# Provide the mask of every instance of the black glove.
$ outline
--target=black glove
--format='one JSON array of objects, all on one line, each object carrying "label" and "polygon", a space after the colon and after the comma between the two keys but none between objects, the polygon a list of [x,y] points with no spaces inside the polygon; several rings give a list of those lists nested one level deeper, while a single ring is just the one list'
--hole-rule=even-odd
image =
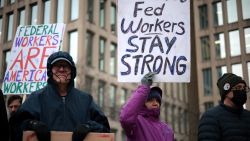
[{"label": "black glove", "polygon": [[153,82],[153,78],[156,73],[154,72],[150,72],[148,73],[144,76],[143,77],[141,80],[141,83],[144,85],[151,86]]},{"label": "black glove", "polygon": [[35,131],[38,141],[50,141],[51,139],[50,131],[49,130],[47,126],[47,125],[40,121],[32,120],[28,120],[30,121],[24,121],[27,123],[25,128],[23,129],[26,130],[30,130]]},{"label": "black glove", "polygon": [[80,126],[79,124],[73,132],[72,139],[72,141],[83,141],[83,140],[91,130],[89,125],[87,124],[80,124]]}]

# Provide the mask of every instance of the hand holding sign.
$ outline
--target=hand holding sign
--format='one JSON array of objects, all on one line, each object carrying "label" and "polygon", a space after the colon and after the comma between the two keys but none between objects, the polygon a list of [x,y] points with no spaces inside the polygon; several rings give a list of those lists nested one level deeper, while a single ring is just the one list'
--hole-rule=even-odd
[{"label": "hand holding sign", "polygon": [[154,72],[150,72],[148,73],[141,79],[141,83],[144,85],[151,86],[153,82],[153,78],[156,73]]}]

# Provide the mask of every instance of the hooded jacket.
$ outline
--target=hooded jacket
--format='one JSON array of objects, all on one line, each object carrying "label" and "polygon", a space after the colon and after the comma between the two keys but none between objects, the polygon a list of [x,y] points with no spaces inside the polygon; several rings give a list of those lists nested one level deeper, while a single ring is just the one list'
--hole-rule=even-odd
[{"label": "hooded jacket", "polygon": [[148,95],[150,91],[150,87],[145,85],[140,85],[133,93],[126,104],[122,107],[120,114],[120,121],[122,126],[125,131],[127,137],[127,141],[173,141],[174,137],[173,131],[172,130],[168,125],[163,122],[160,121],[159,117],[160,113],[160,109],[152,109],[150,110],[145,107],[145,103],[147,99]]},{"label": "hooded jacket", "polygon": [[110,128],[107,117],[104,114],[100,109],[94,102],[92,96],[73,87],[73,81],[71,81],[68,91],[67,96],[63,97],[60,96],[54,83],[49,80],[47,86],[41,89],[30,94],[30,95],[22,105],[19,109],[15,115],[11,120],[12,126],[18,128],[12,136],[12,140],[19,139],[22,133],[21,132],[20,127],[25,127],[25,121],[30,120],[37,120],[42,122],[46,124],[51,131],[68,131],[72,132],[79,124],[89,124],[90,128],[92,132],[110,132]]}]

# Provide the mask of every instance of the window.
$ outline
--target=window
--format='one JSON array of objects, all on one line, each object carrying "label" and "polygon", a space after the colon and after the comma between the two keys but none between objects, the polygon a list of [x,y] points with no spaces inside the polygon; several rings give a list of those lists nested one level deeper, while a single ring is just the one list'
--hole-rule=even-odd
[{"label": "window", "polygon": [[223,13],[222,6],[222,2],[216,2],[218,3],[214,3],[213,6],[213,13],[214,25],[217,26],[223,25]]},{"label": "window", "polygon": [[104,108],[104,100],[105,86],[105,82],[101,81],[99,81],[98,88],[98,103],[101,108]]},{"label": "window", "polygon": [[118,104],[120,105],[118,106],[123,106],[121,105],[125,104],[128,93],[128,90],[124,88],[121,89],[120,97],[118,99],[120,100]]},{"label": "window", "polygon": [[99,70],[101,71],[105,71],[105,39],[101,37],[99,41]]},{"label": "window", "polygon": [[88,31],[86,37],[86,51],[87,55],[86,53],[87,58],[86,59],[86,63],[88,66],[92,66],[93,64],[93,59],[92,58],[93,54],[92,50],[93,52],[93,40],[94,34],[93,33]]},{"label": "window", "polygon": [[204,91],[204,95],[207,96],[211,96],[212,94],[212,73],[210,68],[206,69],[203,69],[203,79]]},{"label": "window", "polygon": [[2,17],[0,15],[0,41],[1,43],[2,31]]},{"label": "window", "polygon": [[38,21],[37,22],[37,17],[38,9],[37,5],[32,5],[31,8],[31,13],[30,11],[31,15],[31,19],[30,24],[32,25],[36,25]]},{"label": "window", "polygon": [[171,111],[171,117],[173,130],[176,131],[176,129],[175,126],[176,128],[175,124],[176,120],[175,115],[175,106],[173,104]]},{"label": "window", "polygon": [[236,0],[229,0],[225,1],[227,2],[227,11],[228,23],[232,23],[238,21],[237,9]]},{"label": "window", "polygon": [[115,104],[116,98],[116,86],[114,85],[110,85],[110,89],[109,98],[109,107],[112,107],[110,108],[115,107],[116,102]]},{"label": "window", "polygon": [[111,25],[110,29],[111,27],[111,32],[114,33],[115,33],[116,29],[116,5],[115,4],[111,4],[111,11],[110,15],[111,13],[110,22],[110,27]]},{"label": "window", "polygon": [[88,21],[92,23],[94,18],[94,1],[92,0],[88,0],[87,3],[88,3],[87,10],[87,16],[86,17]]},{"label": "window", "polygon": [[250,27],[246,28],[244,30],[245,44],[246,53],[250,53]]},{"label": "window", "polygon": [[188,127],[189,123],[188,120],[189,122],[188,117],[188,113],[185,109],[184,111],[184,129],[185,133],[188,133],[189,131],[189,125]]},{"label": "window", "polygon": [[71,0],[71,18],[70,16],[71,21],[74,20],[78,19],[79,5],[79,0]]},{"label": "window", "polygon": [[13,30],[13,23],[14,25],[13,20],[13,13],[9,13],[7,16],[8,18],[8,22],[7,26],[8,24],[7,33],[7,41],[8,41],[12,40]]},{"label": "window", "polygon": [[115,75],[116,75],[116,67],[117,69],[116,63],[117,57],[116,56],[117,48],[116,44],[112,43],[111,42],[110,49],[110,74]]},{"label": "window", "polygon": [[212,102],[205,102],[204,105],[205,111],[206,111],[214,106],[214,103]]},{"label": "window", "polygon": [[84,84],[85,88],[85,91],[89,93],[92,93],[92,89],[93,79],[94,81],[93,77],[87,76],[85,78],[85,86]]},{"label": "window", "polygon": [[243,19],[249,19],[250,18],[250,14],[249,10],[250,2],[249,0],[242,0],[242,7]]},{"label": "window", "polygon": [[0,7],[3,7],[4,5],[4,0],[0,0]]},{"label": "window", "polygon": [[203,37],[201,37],[201,47],[202,61],[205,61],[210,60],[210,50],[209,37],[207,36]]},{"label": "window", "polygon": [[19,15],[19,25],[25,25],[25,9],[21,9],[17,12],[19,13],[18,17]]},{"label": "window", "polygon": [[232,73],[233,73],[239,76],[243,77],[242,64],[233,64],[232,67]]},{"label": "window", "polygon": [[231,56],[237,56],[241,54],[240,44],[239,31],[237,30],[233,31],[230,31],[229,34],[230,51]]},{"label": "window", "polygon": [[46,0],[45,2],[44,0],[44,17],[43,21],[44,19],[44,24],[49,24],[50,22],[50,16],[51,2],[50,0]]},{"label": "window", "polygon": [[169,104],[168,103],[164,103],[164,110],[165,120],[168,124],[169,120]]},{"label": "window", "polygon": [[106,27],[105,26],[105,6],[106,0],[99,0],[100,7],[99,8],[99,26],[102,28]]},{"label": "window", "polygon": [[10,5],[11,4],[15,3],[15,0],[9,0]]},{"label": "window", "polygon": [[8,64],[11,56],[10,55],[11,51],[9,49],[8,51],[4,51],[4,56],[5,60],[4,58],[5,61],[3,67],[3,71],[5,72],[9,64]]},{"label": "window", "polygon": [[69,33],[69,39],[70,37],[69,42],[70,40],[69,45],[70,49],[69,47],[69,52],[73,59],[75,63],[77,63],[78,53],[78,33],[77,31],[73,31]]},{"label": "window", "polygon": [[174,110],[174,115],[175,119],[174,122],[175,120],[174,124],[174,128],[175,130],[173,131],[179,132],[179,126],[178,125],[179,121],[178,108],[179,107],[175,107]]},{"label": "window", "polygon": [[248,80],[249,80],[248,84],[250,84],[250,62],[247,62],[247,66],[248,74]]},{"label": "window", "polygon": [[202,5],[204,6],[200,6],[199,9],[200,23],[200,28],[202,29],[206,29],[208,26],[208,16],[207,5]]},{"label": "window", "polygon": [[214,35],[216,36],[213,38],[215,38],[214,45],[215,43],[216,55],[216,59],[221,59],[226,57],[225,42],[224,37],[224,33],[219,33]]},{"label": "window", "polygon": [[227,73],[227,67],[225,66],[221,66],[217,67],[217,77],[219,78],[225,73]]},{"label": "window", "polygon": [[57,0],[57,23],[63,23],[64,21],[64,8],[65,0]]}]

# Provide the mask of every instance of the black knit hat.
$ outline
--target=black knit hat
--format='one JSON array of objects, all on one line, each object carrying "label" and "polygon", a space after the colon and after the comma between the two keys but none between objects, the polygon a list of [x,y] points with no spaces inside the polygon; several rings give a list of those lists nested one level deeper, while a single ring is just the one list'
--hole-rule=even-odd
[{"label": "black knit hat", "polygon": [[242,79],[243,78],[232,73],[224,73],[226,74],[222,74],[224,75],[218,79],[217,84],[218,87],[220,92],[221,99],[222,101],[224,100],[227,93],[231,91],[232,87],[233,87],[238,84],[240,83],[244,83],[246,86],[246,82]]},{"label": "black knit hat", "polygon": [[153,98],[157,98],[155,99],[161,104],[162,95],[162,91],[161,88],[157,87],[152,87],[150,90],[150,92],[147,98],[147,101]]}]

